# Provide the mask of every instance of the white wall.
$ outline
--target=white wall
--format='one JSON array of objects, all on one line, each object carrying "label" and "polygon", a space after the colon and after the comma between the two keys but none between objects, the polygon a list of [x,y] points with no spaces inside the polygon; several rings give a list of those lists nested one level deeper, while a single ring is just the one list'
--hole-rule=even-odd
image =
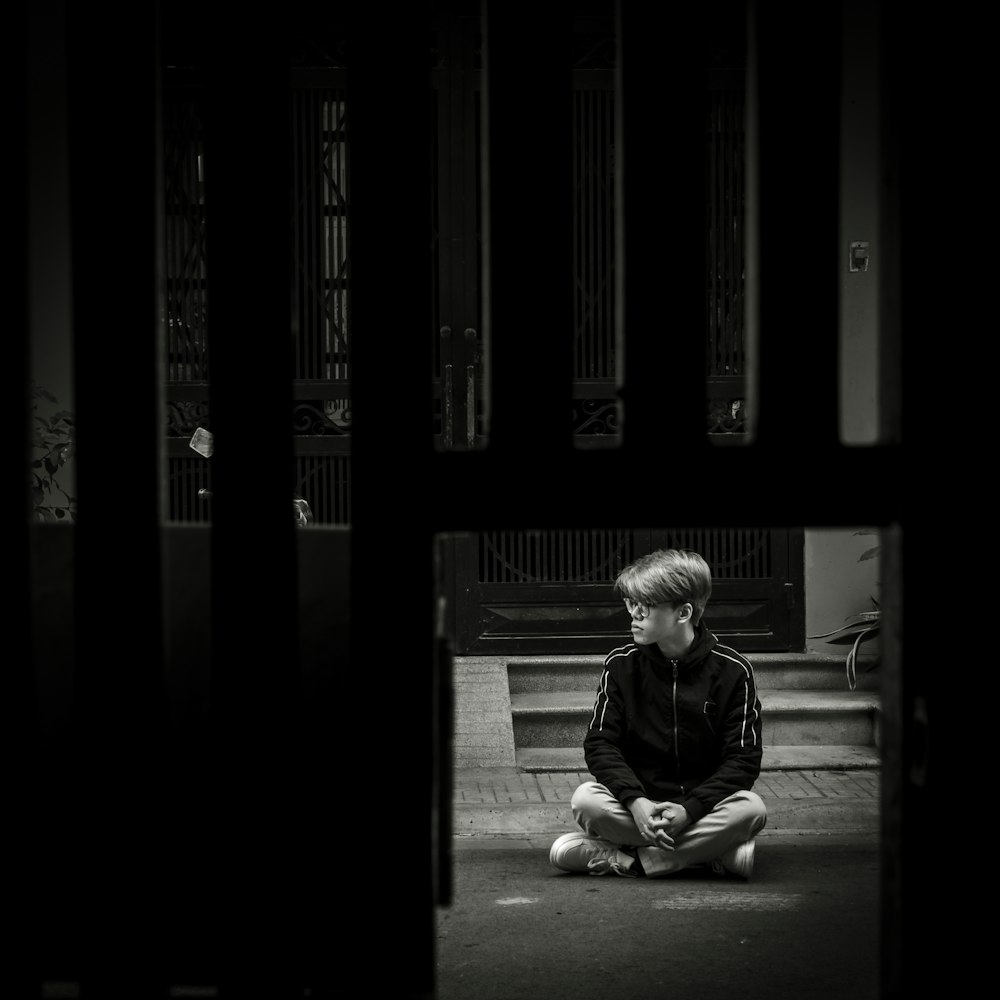
[{"label": "white wall", "polygon": [[[865,551],[879,544],[878,534],[855,534],[867,525],[844,528],[806,528],[804,537],[806,645],[808,651],[847,655],[850,647],[823,639],[812,639],[808,637],[829,632],[844,624],[849,616],[874,609],[872,597],[881,604],[880,581],[880,560],[877,556],[863,561],[860,557]],[[874,652],[877,648],[877,635],[865,641],[864,652]]]}]

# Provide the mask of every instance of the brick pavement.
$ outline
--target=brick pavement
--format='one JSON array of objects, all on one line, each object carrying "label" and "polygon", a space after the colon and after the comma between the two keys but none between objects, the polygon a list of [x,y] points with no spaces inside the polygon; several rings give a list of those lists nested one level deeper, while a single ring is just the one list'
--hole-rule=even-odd
[{"label": "brick pavement", "polygon": [[[454,801],[456,805],[468,804],[541,803],[568,803],[576,786],[593,778],[586,772],[524,773],[512,768],[467,768],[457,770],[454,777]],[[880,776],[876,769],[853,771],[817,771],[795,770],[762,772],[754,788],[764,798],[878,799]]]},{"label": "brick pavement", "polygon": [[[573,828],[568,803],[577,785],[593,777],[585,772],[529,773],[510,767],[477,768],[457,768],[453,776],[454,833],[459,837],[498,836],[545,834]],[[768,805],[768,834],[835,832],[877,832],[879,820],[880,774],[876,768],[852,770],[771,770],[762,772],[754,788]]]}]

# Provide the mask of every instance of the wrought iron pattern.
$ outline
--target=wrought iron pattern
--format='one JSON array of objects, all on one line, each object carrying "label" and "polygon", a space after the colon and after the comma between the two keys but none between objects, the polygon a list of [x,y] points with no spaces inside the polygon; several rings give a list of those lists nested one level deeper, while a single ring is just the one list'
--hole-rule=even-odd
[{"label": "wrought iron pattern", "polygon": [[210,505],[201,495],[201,491],[211,491],[210,460],[192,455],[190,458],[186,457],[168,457],[168,501],[169,519],[174,522],[189,523],[210,523]]},{"label": "wrought iron pattern", "polygon": [[349,435],[352,422],[352,414],[349,405],[338,405],[341,401],[330,400],[322,402],[319,406],[314,402],[299,402],[294,407],[292,420],[293,432],[297,435],[322,435],[326,434]]},{"label": "wrought iron pattern", "polygon": [[[326,394],[317,398],[297,399],[292,415],[292,430],[296,438],[331,435],[345,437],[351,433],[352,413],[348,387],[351,375],[349,315],[349,172],[346,76],[339,70],[300,76],[292,92],[293,139],[292,318],[295,348],[294,379]],[[349,506],[343,496],[347,488],[345,456],[339,455],[296,455],[299,474],[298,492],[311,504],[316,524],[342,524]]]},{"label": "wrought iron pattern", "polygon": [[296,478],[295,491],[309,502],[313,516],[313,523],[323,525],[349,525],[351,520],[350,455],[299,455],[295,459]]},{"label": "wrought iron pattern", "polygon": [[620,570],[651,546],[689,549],[699,552],[709,564],[714,581],[768,579],[772,574],[770,532],[762,528],[692,529],[677,528],[650,532],[615,529],[515,531],[490,531],[479,534],[479,582],[485,584],[612,583]]},{"label": "wrought iron pattern", "polygon": [[614,3],[606,1],[577,6],[581,8],[575,13],[571,52],[572,64],[575,69],[613,70],[616,63],[616,40],[614,22]]},{"label": "wrought iron pattern", "polygon": [[[617,412],[586,397],[595,395],[587,380],[615,380],[614,224],[614,79],[610,71],[575,72],[573,137],[574,243],[574,433],[579,436],[618,436]],[[742,68],[710,69],[706,102],[707,173],[706,178],[707,233],[706,284],[706,413],[709,434],[743,434],[746,429],[745,390],[744,249],[744,82]],[[602,412],[611,419],[593,419]],[[720,389],[720,380],[733,380]]]},{"label": "wrought iron pattern", "polygon": [[742,73],[717,73],[712,75],[713,84],[709,91],[707,204],[708,208],[707,270],[707,376],[736,376],[745,374],[744,361],[744,199],[745,195],[743,118],[744,100]]},{"label": "wrought iron pattern", "polygon": [[[290,66],[298,68],[345,68],[347,61],[347,34],[344,24],[336,20],[337,8],[333,5],[325,5],[323,18],[319,25],[314,18],[305,17],[293,24],[289,33],[289,54]],[[296,5],[292,4],[289,13],[293,18],[297,10]]]},{"label": "wrought iron pattern", "polygon": [[205,208],[203,128],[198,90],[183,84],[166,90],[164,98],[164,151],[166,364],[168,382],[198,381],[208,379],[207,300],[207,279],[205,259]]},{"label": "wrought iron pattern", "polygon": [[[292,121],[293,207],[291,255],[293,311],[289,321],[295,337],[296,405],[291,415],[292,431],[300,441],[322,436],[349,436],[351,427],[349,326],[347,113],[344,71],[330,68],[293,74]],[[209,364],[207,318],[208,273],[205,256],[206,236],[201,92],[196,74],[173,69],[167,74],[164,98],[165,138],[164,149],[167,366],[167,433],[170,438],[188,438],[196,427],[208,427]],[[316,523],[342,524],[350,509],[345,497],[348,461],[344,455],[300,454],[300,491],[313,510]],[[208,486],[205,460],[170,457],[169,521],[202,522],[209,520],[208,505],[197,497]],[[310,489],[324,489],[324,495],[309,494]]]},{"label": "wrought iron pattern", "polygon": [[614,278],[614,94],[613,79],[610,74],[600,74],[598,84],[582,85],[579,80],[573,96],[573,173],[574,211],[573,215],[574,281],[574,373],[576,378],[608,378],[614,376],[615,343]]},{"label": "wrought iron pattern", "polygon": [[[299,440],[350,436],[349,150],[344,37],[329,26],[323,37],[303,35],[290,54],[293,76],[292,114],[293,206],[291,259],[296,392],[291,428]],[[613,443],[620,430],[615,392],[614,265],[614,30],[611,3],[597,4],[575,16],[572,61],[574,75],[572,184],[574,195],[574,433],[581,441]],[[205,256],[204,156],[199,92],[187,71],[170,70],[165,91],[166,318],[169,435],[183,438],[208,421],[209,340],[206,326],[208,283]],[[739,45],[727,43],[708,54],[709,75],[707,114],[709,228],[706,297],[706,374],[711,379],[743,376],[743,73],[732,70]],[[481,260],[480,141],[481,34],[472,20],[463,29],[461,86],[467,88],[465,152],[431,142],[435,178],[439,176],[445,147],[451,149],[449,170],[468,170],[461,188],[473,196],[475,208],[463,221],[479,269]],[[456,215],[441,215],[441,199],[449,196],[434,185],[432,279],[435,308],[433,374],[438,387],[432,417],[434,431],[443,438],[447,422],[443,398],[446,366],[440,327],[442,289],[453,266],[441,257],[449,250],[438,220]],[[429,34],[429,61],[436,80],[446,81],[430,94],[437,127],[459,107],[450,89],[459,84],[438,25]],[[705,402],[709,434],[741,434],[745,429],[744,391],[729,385]],[[474,341],[453,364],[453,386],[465,387],[471,364],[473,390],[482,389],[478,283],[474,301]],[[334,478],[347,472],[343,455],[310,455],[309,482],[342,496],[344,485]],[[346,502],[314,494],[305,482],[301,489],[320,523],[345,523]],[[473,447],[483,441],[482,391],[462,401],[469,412]],[[170,516],[184,521],[199,511],[179,499]],[[329,477],[316,472],[323,462],[331,463]],[[197,60],[175,59],[167,65],[189,65]]]},{"label": "wrought iron pattern", "polygon": [[573,434],[578,435],[618,435],[620,404],[617,399],[584,399],[574,401],[573,414]]},{"label": "wrought iron pattern", "polygon": [[342,87],[300,87],[293,90],[293,307],[293,327],[295,334],[295,378],[324,381],[350,378],[347,263],[348,253],[348,170],[346,114],[346,90]]},{"label": "wrought iron pattern", "polygon": [[696,529],[668,529],[663,539],[657,541],[658,546],[693,550],[701,554],[709,565],[714,581],[733,580],[769,579],[772,575],[770,530],[760,528],[729,528],[725,529],[700,528]]},{"label": "wrought iron pattern", "polygon": [[636,550],[633,531],[622,529],[596,529],[591,530],[499,531],[482,532],[479,536],[479,582],[520,584],[569,582],[578,583],[611,583],[620,570],[631,561]]},{"label": "wrought iron pattern", "polygon": [[208,400],[167,400],[167,425],[166,429],[168,437],[189,439],[198,427],[210,429]]}]

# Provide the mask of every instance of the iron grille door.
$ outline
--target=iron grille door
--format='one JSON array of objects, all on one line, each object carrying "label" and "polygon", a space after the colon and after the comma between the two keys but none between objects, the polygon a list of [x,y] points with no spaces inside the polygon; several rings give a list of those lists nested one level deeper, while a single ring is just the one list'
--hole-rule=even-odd
[{"label": "iron grille door", "polygon": [[531,655],[605,653],[620,641],[628,641],[627,617],[611,586],[619,570],[632,560],[657,547],[693,548],[705,557],[713,573],[713,595],[704,617],[707,627],[742,651],[786,651],[804,648],[804,618],[802,613],[803,559],[803,531],[754,528],[698,529],[606,529],[584,530],[490,531],[448,539],[456,574],[457,644],[459,654]]},{"label": "iron grille door", "polygon": [[[308,500],[317,524],[350,524],[350,438],[352,425],[349,311],[348,138],[346,71],[338,66],[296,67],[292,74],[290,128],[292,153],[290,247],[292,276],[290,330],[292,335],[294,366],[292,423],[295,447],[295,479],[288,489]],[[209,457],[188,446],[196,429],[212,430],[208,399],[211,375],[207,305],[211,294],[204,177],[211,167],[204,154],[204,73],[196,67],[172,67],[166,74],[164,93],[164,170],[167,351],[167,446],[169,477],[169,521],[186,523],[210,521],[210,507],[199,496],[211,486]],[[243,338],[246,351],[259,350],[254,330],[247,330]],[[252,414],[254,386],[247,386],[248,411]],[[248,432],[255,433],[252,417],[247,422]],[[247,170],[253,170],[253,158],[248,156]]]}]

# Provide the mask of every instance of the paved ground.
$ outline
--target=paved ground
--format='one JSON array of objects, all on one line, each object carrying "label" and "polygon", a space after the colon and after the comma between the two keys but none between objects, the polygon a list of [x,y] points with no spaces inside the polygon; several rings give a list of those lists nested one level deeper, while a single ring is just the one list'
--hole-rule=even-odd
[{"label": "paved ground", "polygon": [[[453,780],[453,831],[458,849],[467,841],[493,837],[512,838],[554,835],[574,829],[569,802],[575,787],[592,776],[584,772],[526,773],[513,768],[473,768],[456,770]],[[873,833],[878,831],[879,815],[880,777],[878,769],[867,768],[852,770],[829,770],[809,769],[764,771],[754,787],[768,806],[768,824],[761,836],[806,832]]]},{"label": "paved ground", "polygon": [[513,847],[494,839],[468,845],[454,854],[452,903],[436,910],[435,1000],[603,1000],[611,995],[637,1000],[811,1000],[876,1000],[879,996],[879,859],[876,838],[871,835],[776,835],[759,843],[754,878],[749,882],[693,871],[658,880],[572,875],[555,871],[548,864],[547,844],[524,841]]},{"label": "paved ground", "polygon": [[548,866],[548,849],[555,836],[573,828],[568,802],[575,786],[591,777],[581,772],[530,774],[511,768],[473,768],[455,772],[450,899],[436,910],[436,1000],[604,1000],[608,995],[638,1000],[799,1000],[874,1000],[881,996],[879,942],[880,919],[879,776],[877,769],[765,771],[755,787],[769,808],[769,822],[758,841],[754,878],[749,882],[693,871],[658,880],[568,875]]}]

